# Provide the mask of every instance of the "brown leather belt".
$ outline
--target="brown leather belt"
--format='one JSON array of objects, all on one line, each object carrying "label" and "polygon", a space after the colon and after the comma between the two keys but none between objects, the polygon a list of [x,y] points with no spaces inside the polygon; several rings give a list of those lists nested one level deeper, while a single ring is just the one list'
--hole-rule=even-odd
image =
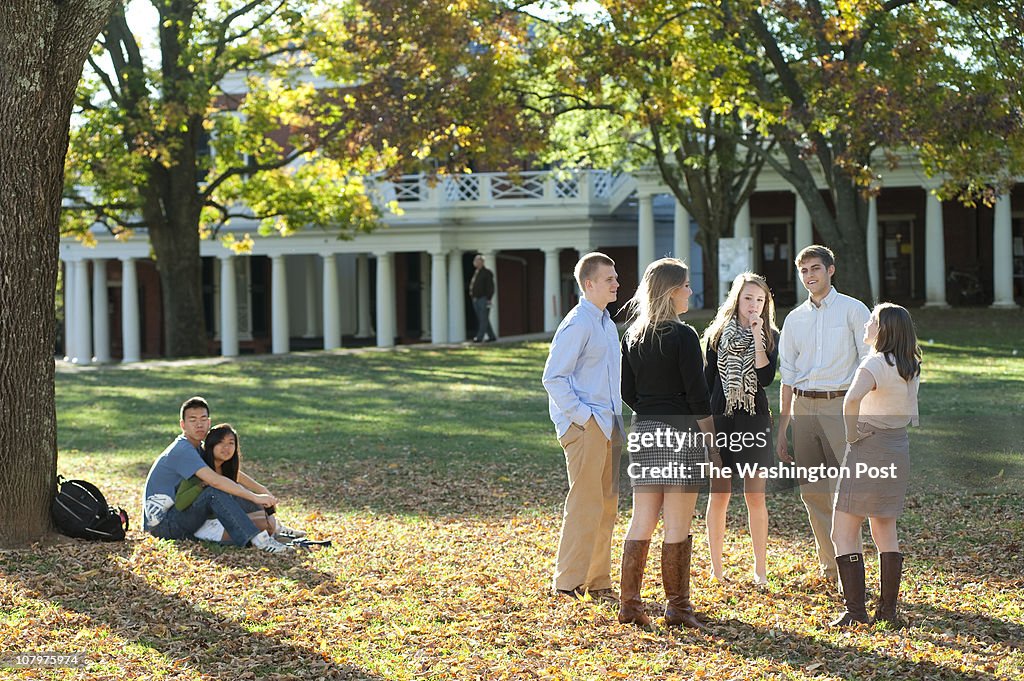
[{"label": "brown leather belt", "polygon": [[794,389],[794,393],[798,396],[814,399],[832,399],[842,397],[846,395],[848,391],[846,390],[830,391],[807,391],[798,389]]}]

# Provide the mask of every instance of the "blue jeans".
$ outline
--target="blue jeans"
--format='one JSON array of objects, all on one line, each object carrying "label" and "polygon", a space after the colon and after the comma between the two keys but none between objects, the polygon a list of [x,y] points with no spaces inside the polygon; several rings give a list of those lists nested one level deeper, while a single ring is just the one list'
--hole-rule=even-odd
[{"label": "blue jeans", "polygon": [[490,302],[488,298],[483,297],[473,299],[473,305],[478,324],[478,329],[475,338],[478,341],[483,341],[488,336],[493,339],[497,338],[490,321],[489,316]]},{"label": "blue jeans", "polygon": [[234,544],[240,547],[246,546],[259,532],[240,502],[249,503],[232,495],[212,487],[206,487],[189,507],[182,512],[172,506],[160,524],[147,530],[154,536],[165,539],[193,539],[195,531],[212,515],[221,522]]}]

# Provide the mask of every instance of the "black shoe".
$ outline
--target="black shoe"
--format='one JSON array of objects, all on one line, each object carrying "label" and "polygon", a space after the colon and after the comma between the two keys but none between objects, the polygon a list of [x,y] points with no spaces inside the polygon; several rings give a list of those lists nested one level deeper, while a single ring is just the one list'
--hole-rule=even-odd
[{"label": "black shoe", "polygon": [[493,337],[488,339],[485,342],[489,343],[498,341],[496,337]]},{"label": "black shoe", "polygon": [[568,597],[574,600],[580,600],[584,593],[583,587],[576,587],[576,588],[569,590],[556,589],[555,592],[556,596]]}]

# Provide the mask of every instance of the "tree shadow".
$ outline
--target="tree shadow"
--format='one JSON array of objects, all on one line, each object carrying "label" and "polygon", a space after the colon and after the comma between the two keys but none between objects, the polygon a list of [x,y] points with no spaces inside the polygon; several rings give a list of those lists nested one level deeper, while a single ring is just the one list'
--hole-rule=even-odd
[{"label": "tree shadow", "polygon": [[[376,681],[381,678],[359,667],[331,662],[325,651],[317,651],[284,640],[290,632],[270,621],[252,621],[253,610],[260,612],[259,604],[247,603],[244,623],[225,617],[191,600],[186,592],[176,596],[158,589],[123,564],[132,561],[136,543],[126,542],[116,544],[59,546],[31,554],[12,552],[0,558],[6,580],[16,584],[22,594],[71,612],[80,613],[124,641],[115,649],[85,650],[86,664],[106,669],[119,667],[118,650],[148,648],[162,656],[168,666],[180,671],[182,667],[216,678],[238,678],[243,669],[257,678],[293,678],[297,676],[317,678]],[[324,584],[333,577],[307,568],[289,566],[276,556],[250,555],[243,557],[234,555],[233,567],[258,573],[268,562],[277,561],[278,569],[309,584]],[[215,554],[211,554],[209,577],[214,580],[219,572]],[[231,601],[231,584],[223,586],[224,600]],[[198,546],[184,546],[185,552],[199,553]]]},{"label": "tree shadow", "polygon": [[[755,626],[749,623],[733,619],[727,622],[728,627],[743,631],[745,635],[740,636],[723,631],[725,626],[711,632],[711,645],[728,651],[738,656],[752,659],[765,658],[784,662],[795,668],[803,668],[805,672],[823,676],[854,679],[871,678],[877,673],[888,677],[904,679],[926,679],[930,681],[959,681],[964,680],[985,681],[997,679],[996,675],[941,666],[928,661],[901,660],[860,647],[833,644],[820,638],[801,635],[775,628]],[[785,658],[779,659],[779,650],[785,650]],[[742,645],[732,642],[733,638],[742,639]]]}]

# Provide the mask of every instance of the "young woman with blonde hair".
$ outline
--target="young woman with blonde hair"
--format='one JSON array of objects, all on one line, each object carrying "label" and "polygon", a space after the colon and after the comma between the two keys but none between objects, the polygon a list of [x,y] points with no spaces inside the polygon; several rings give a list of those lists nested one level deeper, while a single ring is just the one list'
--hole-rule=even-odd
[{"label": "young woman with blonde hair", "polygon": [[[691,292],[687,265],[674,258],[662,258],[647,267],[635,297],[626,305],[633,319],[622,340],[621,394],[634,413],[628,445],[630,463],[627,470],[633,489],[633,512],[623,550],[618,621],[649,628],[652,621],[643,609],[639,594],[650,542],[660,514],[664,517],[664,541],[662,547],[662,579],[667,601],[664,613],[666,625],[702,628],[690,600],[691,522],[699,488],[706,483],[708,450],[714,463],[718,462],[698,334],[678,318],[688,310]],[[700,436],[698,426],[708,437]]]},{"label": "young woman with blonde hair", "polygon": [[776,327],[774,301],[766,280],[758,274],[744,272],[736,277],[725,301],[704,334],[706,346],[706,379],[709,387],[716,431],[727,435],[730,445],[721,450],[723,465],[733,476],[712,478],[707,510],[707,529],[713,580],[726,581],[722,558],[727,513],[733,478],[742,478],[754,561],[753,578],[755,585],[767,584],[767,553],[768,517],[765,496],[766,479],[758,475],[755,469],[772,465],[775,457],[771,440],[772,420],[765,388],[773,382],[778,362],[778,331]]}]

